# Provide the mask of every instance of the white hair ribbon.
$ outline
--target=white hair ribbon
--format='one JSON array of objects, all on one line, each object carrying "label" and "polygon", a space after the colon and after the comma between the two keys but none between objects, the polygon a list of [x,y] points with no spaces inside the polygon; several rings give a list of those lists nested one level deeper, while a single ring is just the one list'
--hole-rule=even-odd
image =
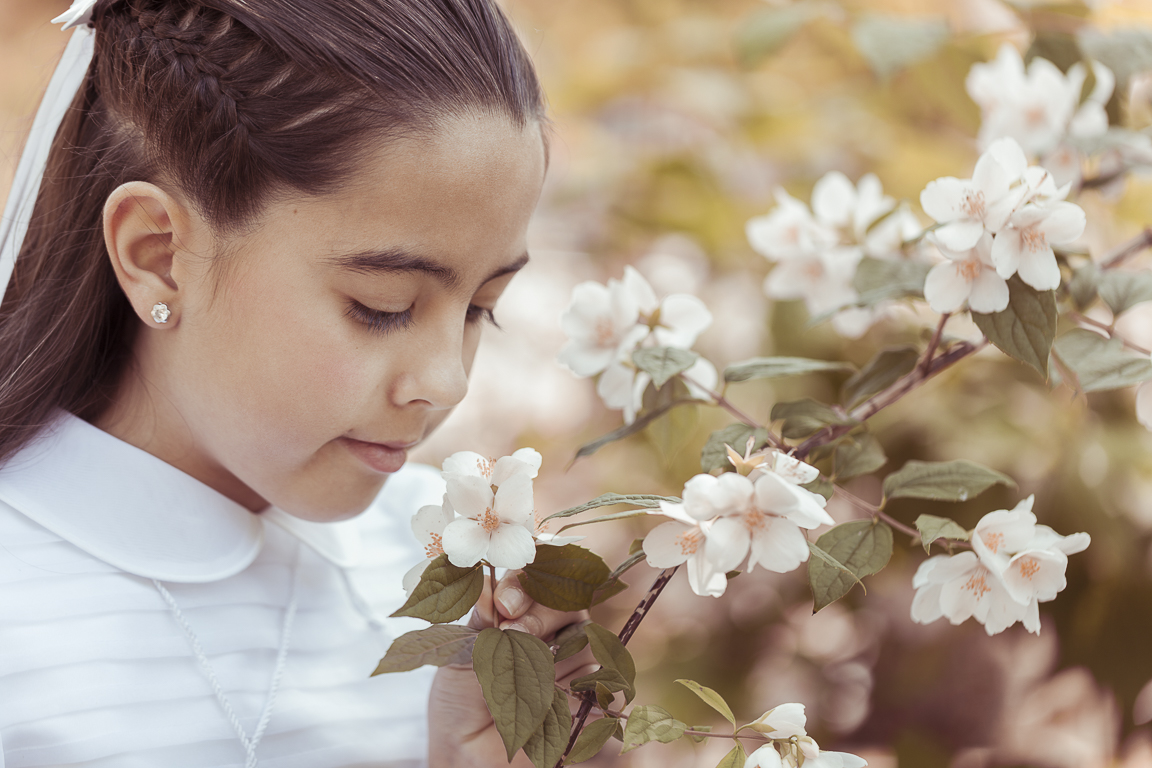
[{"label": "white hair ribbon", "polygon": [[66,23],[65,29],[78,25],[55,71],[36,115],[13,181],[0,225],[0,302],[4,296],[29,225],[44,173],[50,149],[60,125],[84,79],[93,54],[94,36],[92,29],[87,26],[94,0],[81,0],[55,21]]}]

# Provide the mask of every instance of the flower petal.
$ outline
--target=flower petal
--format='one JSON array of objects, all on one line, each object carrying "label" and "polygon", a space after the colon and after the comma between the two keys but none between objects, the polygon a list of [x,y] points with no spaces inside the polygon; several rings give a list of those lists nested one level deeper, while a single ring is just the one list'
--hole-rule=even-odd
[{"label": "flower petal", "polygon": [[964,262],[945,261],[932,267],[927,276],[924,288],[924,295],[932,310],[939,313],[953,313],[961,308],[971,292],[972,284],[963,274]]},{"label": "flower petal", "polygon": [[968,298],[969,306],[972,311],[980,313],[994,313],[1003,311],[1008,306],[1010,295],[1006,281],[993,268],[981,268],[971,287],[971,292]]},{"label": "flower petal", "polygon": [[704,536],[698,526],[690,526],[674,520],[657,526],[645,537],[643,546],[647,562],[651,567],[664,569],[683,564],[691,556],[695,555],[704,541]]},{"label": "flower petal", "polygon": [[974,247],[978,242],[985,231],[984,224],[980,221],[967,218],[961,218],[949,222],[933,232],[933,236],[945,247],[955,251],[965,251]]},{"label": "flower petal", "polygon": [[715,521],[707,530],[704,555],[716,570],[725,574],[737,568],[747,555],[750,547],[750,533],[743,521],[735,517],[722,517]]},{"label": "flower petal", "polygon": [[511,569],[520,569],[534,560],[536,551],[535,542],[530,532],[521,525],[509,524],[498,525],[491,535],[486,558],[490,564],[496,567]]},{"label": "flower petal", "polygon": [[453,473],[463,475],[471,475],[487,477],[491,466],[489,460],[477,453],[470,451],[461,451],[453,454],[444,460],[442,467],[443,473]]},{"label": "flower petal", "polygon": [[533,518],[534,509],[533,488],[532,478],[526,474],[512,474],[497,489],[494,500],[493,511],[503,522],[512,523],[523,523]]},{"label": "flower petal", "polygon": [[763,524],[752,532],[751,555],[749,562],[750,571],[756,563],[775,573],[786,573],[794,570],[807,560],[810,552],[807,540],[795,524],[787,520],[765,515]]},{"label": "flower petal", "polygon": [[490,539],[489,532],[478,522],[469,518],[460,518],[445,527],[443,538],[444,548],[450,562],[458,567],[472,567],[487,555]]},{"label": "flower petal", "polygon": [[480,517],[493,506],[494,497],[490,482],[487,478],[476,475],[468,475],[453,473],[445,473],[444,477],[446,484],[446,497],[456,512],[466,517],[473,518]]},{"label": "flower petal", "polygon": [[663,346],[671,346],[687,349],[694,344],[698,335],[711,325],[713,317],[704,302],[694,296],[687,294],[673,294],[666,297],[660,304],[660,324],[654,331],[658,343]]}]

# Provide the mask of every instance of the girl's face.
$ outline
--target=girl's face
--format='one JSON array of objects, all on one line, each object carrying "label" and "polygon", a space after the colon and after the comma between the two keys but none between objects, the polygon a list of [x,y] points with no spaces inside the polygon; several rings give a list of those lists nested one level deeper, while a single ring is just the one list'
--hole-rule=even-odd
[{"label": "girl's face", "polygon": [[[478,340],[508,282],[527,261],[526,230],[542,186],[546,160],[539,124],[520,130],[501,117],[477,116],[450,121],[432,137],[393,142],[362,166],[356,177],[334,194],[275,202],[241,236],[221,238],[185,206],[170,218],[170,321],[163,326],[149,321],[135,348],[138,375],[129,377],[114,408],[98,425],[157,455],[256,511],[269,503],[302,518],[320,521],[349,518],[363,510],[405,458],[405,451],[428,435],[464,396]],[[160,297],[150,297],[117,269],[123,286],[142,318]]]}]

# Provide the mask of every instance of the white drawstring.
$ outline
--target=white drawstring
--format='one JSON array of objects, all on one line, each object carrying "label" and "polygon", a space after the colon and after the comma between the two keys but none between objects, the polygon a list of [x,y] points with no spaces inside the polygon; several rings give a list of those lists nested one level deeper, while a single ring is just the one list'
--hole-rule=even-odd
[{"label": "white drawstring", "polygon": [[297,596],[299,576],[300,545],[298,541],[292,572],[290,597],[284,620],[276,662],[265,705],[257,726],[251,738],[247,736],[211,665],[208,660],[197,637],[170,593],[158,580],[153,579],[153,583],[171,610],[178,624],[182,627],[219,703],[240,740],[246,753],[246,768],[253,768],[257,766],[256,750],[268,726],[286,662],[292,628],[297,608]]}]

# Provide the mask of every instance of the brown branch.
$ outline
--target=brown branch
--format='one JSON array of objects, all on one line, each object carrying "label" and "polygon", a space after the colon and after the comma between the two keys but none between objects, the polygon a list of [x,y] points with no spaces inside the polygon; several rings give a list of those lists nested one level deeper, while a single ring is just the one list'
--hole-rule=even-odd
[{"label": "brown branch", "polygon": [[843,486],[836,484],[836,493],[842,496],[853,505],[869,512],[872,516],[880,518],[894,528],[914,538],[919,538],[919,531],[897,520],[875,505],[861,499],[848,491]]},{"label": "brown branch", "polygon": [[[643,619],[677,570],[679,566],[663,570],[633,612],[618,635],[622,644],[626,645],[633,635]],[[595,698],[591,693],[583,695],[583,701],[577,713],[568,744],[561,759],[557,763],[555,768],[560,768],[573,747],[586,722],[595,702]]]},{"label": "brown branch", "polygon": [[955,344],[945,352],[933,358],[925,369],[919,366],[886,389],[875,395],[848,413],[854,424],[827,426],[800,444],[792,453],[794,457],[803,460],[815,448],[832,442],[847,434],[858,425],[899,400],[937,374],[988,345],[987,339],[977,344],[962,341]]},{"label": "brown branch", "polygon": [[1105,270],[1115,268],[1131,257],[1143,250],[1152,246],[1152,227],[1146,227],[1141,234],[1118,248],[1102,262],[1101,268]]},{"label": "brown branch", "polygon": [[687,383],[703,391],[715,401],[716,405],[722,408],[748,426],[763,429],[768,433],[768,441],[776,448],[780,449],[785,447],[782,441],[764,424],[759,423],[752,417],[745,413],[720,393],[703,386],[683,373],[679,373],[680,378]]},{"label": "brown branch", "polygon": [[923,374],[927,375],[935,352],[939,345],[944,328],[951,314],[946,312],[942,314],[934,334],[926,350],[918,367]]}]

